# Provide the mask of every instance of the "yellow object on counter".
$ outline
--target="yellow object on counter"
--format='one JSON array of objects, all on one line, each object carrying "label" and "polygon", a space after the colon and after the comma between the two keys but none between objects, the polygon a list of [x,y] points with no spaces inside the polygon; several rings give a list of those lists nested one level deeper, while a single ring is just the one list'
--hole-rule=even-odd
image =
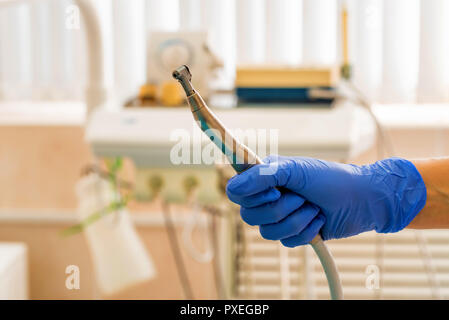
[{"label": "yellow object on counter", "polygon": [[147,83],[140,86],[139,91],[137,97],[130,100],[126,105],[127,106],[134,107],[132,106],[143,107],[152,106],[156,104],[157,87],[155,84]]},{"label": "yellow object on counter", "polygon": [[316,86],[329,87],[335,86],[339,80],[339,71],[337,66],[325,67],[301,67],[301,68],[277,66],[239,66],[236,71],[236,78],[235,83],[236,87],[259,87],[274,88],[283,87],[287,88]]},{"label": "yellow object on counter", "polygon": [[161,84],[160,88],[160,92],[159,99],[162,105],[167,106],[177,106],[181,105],[184,101],[183,93],[182,92],[177,82],[173,80],[169,80],[171,81],[165,81]]},{"label": "yellow object on counter", "polygon": [[156,97],[157,86],[153,84],[145,84],[141,86],[139,90],[139,98],[144,99],[148,99],[150,98],[155,99]]}]

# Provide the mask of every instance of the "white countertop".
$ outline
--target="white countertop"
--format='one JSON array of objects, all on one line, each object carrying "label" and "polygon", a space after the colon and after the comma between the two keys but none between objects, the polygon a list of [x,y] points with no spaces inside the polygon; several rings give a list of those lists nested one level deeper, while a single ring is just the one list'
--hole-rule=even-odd
[{"label": "white countertop", "polygon": [[[85,107],[84,102],[74,101],[0,101],[0,125],[83,125],[85,121]],[[421,128],[425,127],[440,128],[449,128],[449,104],[373,104],[373,111],[378,118],[381,124],[389,128]]]},{"label": "white countertop", "polygon": [[[298,154],[343,160],[359,154],[370,147],[374,141],[374,126],[366,111],[358,107],[343,106],[332,109],[294,108],[247,108],[213,109],[228,128],[279,129],[279,152],[288,155]],[[88,127],[86,138],[99,154],[114,155],[115,152],[130,153],[141,161],[153,160],[157,163],[167,162],[167,150],[175,143],[169,139],[174,129],[183,129],[192,132],[194,124],[189,108],[149,108],[125,109],[118,111],[98,110],[90,120],[95,125]],[[85,109],[83,103],[62,101],[38,102],[0,102],[0,126],[81,126],[85,124]],[[373,106],[373,112],[386,129],[413,130],[427,129],[444,130],[449,129],[449,104],[409,104],[397,105],[377,104]]]},{"label": "white countertop", "polygon": [[391,129],[449,129],[449,104],[375,104],[373,107],[373,111],[381,124],[385,127]]}]

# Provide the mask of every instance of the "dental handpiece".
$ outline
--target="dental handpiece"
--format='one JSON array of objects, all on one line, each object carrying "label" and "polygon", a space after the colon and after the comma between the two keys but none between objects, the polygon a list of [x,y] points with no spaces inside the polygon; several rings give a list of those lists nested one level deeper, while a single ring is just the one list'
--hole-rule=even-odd
[{"label": "dental handpiece", "polygon": [[180,82],[187,96],[188,103],[191,109],[193,116],[200,128],[210,139],[225,155],[228,159],[231,165],[237,173],[241,173],[256,164],[261,164],[262,160],[251,150],[246,146],[238,141],[225,127],[209,108],[202,98],[193,88],[191,82],[191,74],[187,66],[182,66],[173,72],[173,77]]},{"label": "dental handpiece", "polygon": [[[192,76],[188,67],[184,65],[174,70],[172,76],[180,82],[186,94],[188,103],[192,113],[200,128],[221,151],[225,154],[234,170],[239,174],[244,171],[255,165],[264,163],[263,161],[250,149],[235,138],[225,127],[210,109],[199,94],[194,89],[191,83]],[[324,243],[319,233],[310,243],[319,258],[324,270],[329,284],[330,294],[332,299],[342,299],[343,295],[338,272],[334,261],[327,247]],[[277,188],[282,192],[285,191],[281,188]]]}]

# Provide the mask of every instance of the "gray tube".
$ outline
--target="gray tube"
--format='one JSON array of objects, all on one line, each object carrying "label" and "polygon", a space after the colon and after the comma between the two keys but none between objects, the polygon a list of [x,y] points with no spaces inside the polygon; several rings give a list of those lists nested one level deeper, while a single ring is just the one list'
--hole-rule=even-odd
[{"label": "gray tube", "polygon": [[319,235],[310,243],[312,247],[317,255],[320,261],[326,276],[328,282],[330,294],[332,300],[343,300],[343,294],[342,287],[337,267],[333,258],[328,248],[325,244],[321,237]]}]

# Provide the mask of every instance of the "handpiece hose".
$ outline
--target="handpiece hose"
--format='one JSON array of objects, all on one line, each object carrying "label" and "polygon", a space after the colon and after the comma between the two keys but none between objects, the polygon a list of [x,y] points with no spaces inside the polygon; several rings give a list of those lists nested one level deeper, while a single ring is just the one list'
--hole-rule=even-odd
[{"label": "handpiece hose", "polygon": [[[211,140],[226,156],[234,169],[238,174],[257,164],[263,164],[262,160],[251,150],[246,146],[237,140],[223,125],[208,107],[200,95],[194,89],[191,83],[191,73],[186,65],[180,67],[173,72],[173,77],[180,82],[186,94],[191,111],[201,130],[206,133]],[[319,258],[325,272],[329,286],[330,294],[332,299],[343,299],[342,289],[337,268],[330,252],[319,234],[310,243]]]}]

